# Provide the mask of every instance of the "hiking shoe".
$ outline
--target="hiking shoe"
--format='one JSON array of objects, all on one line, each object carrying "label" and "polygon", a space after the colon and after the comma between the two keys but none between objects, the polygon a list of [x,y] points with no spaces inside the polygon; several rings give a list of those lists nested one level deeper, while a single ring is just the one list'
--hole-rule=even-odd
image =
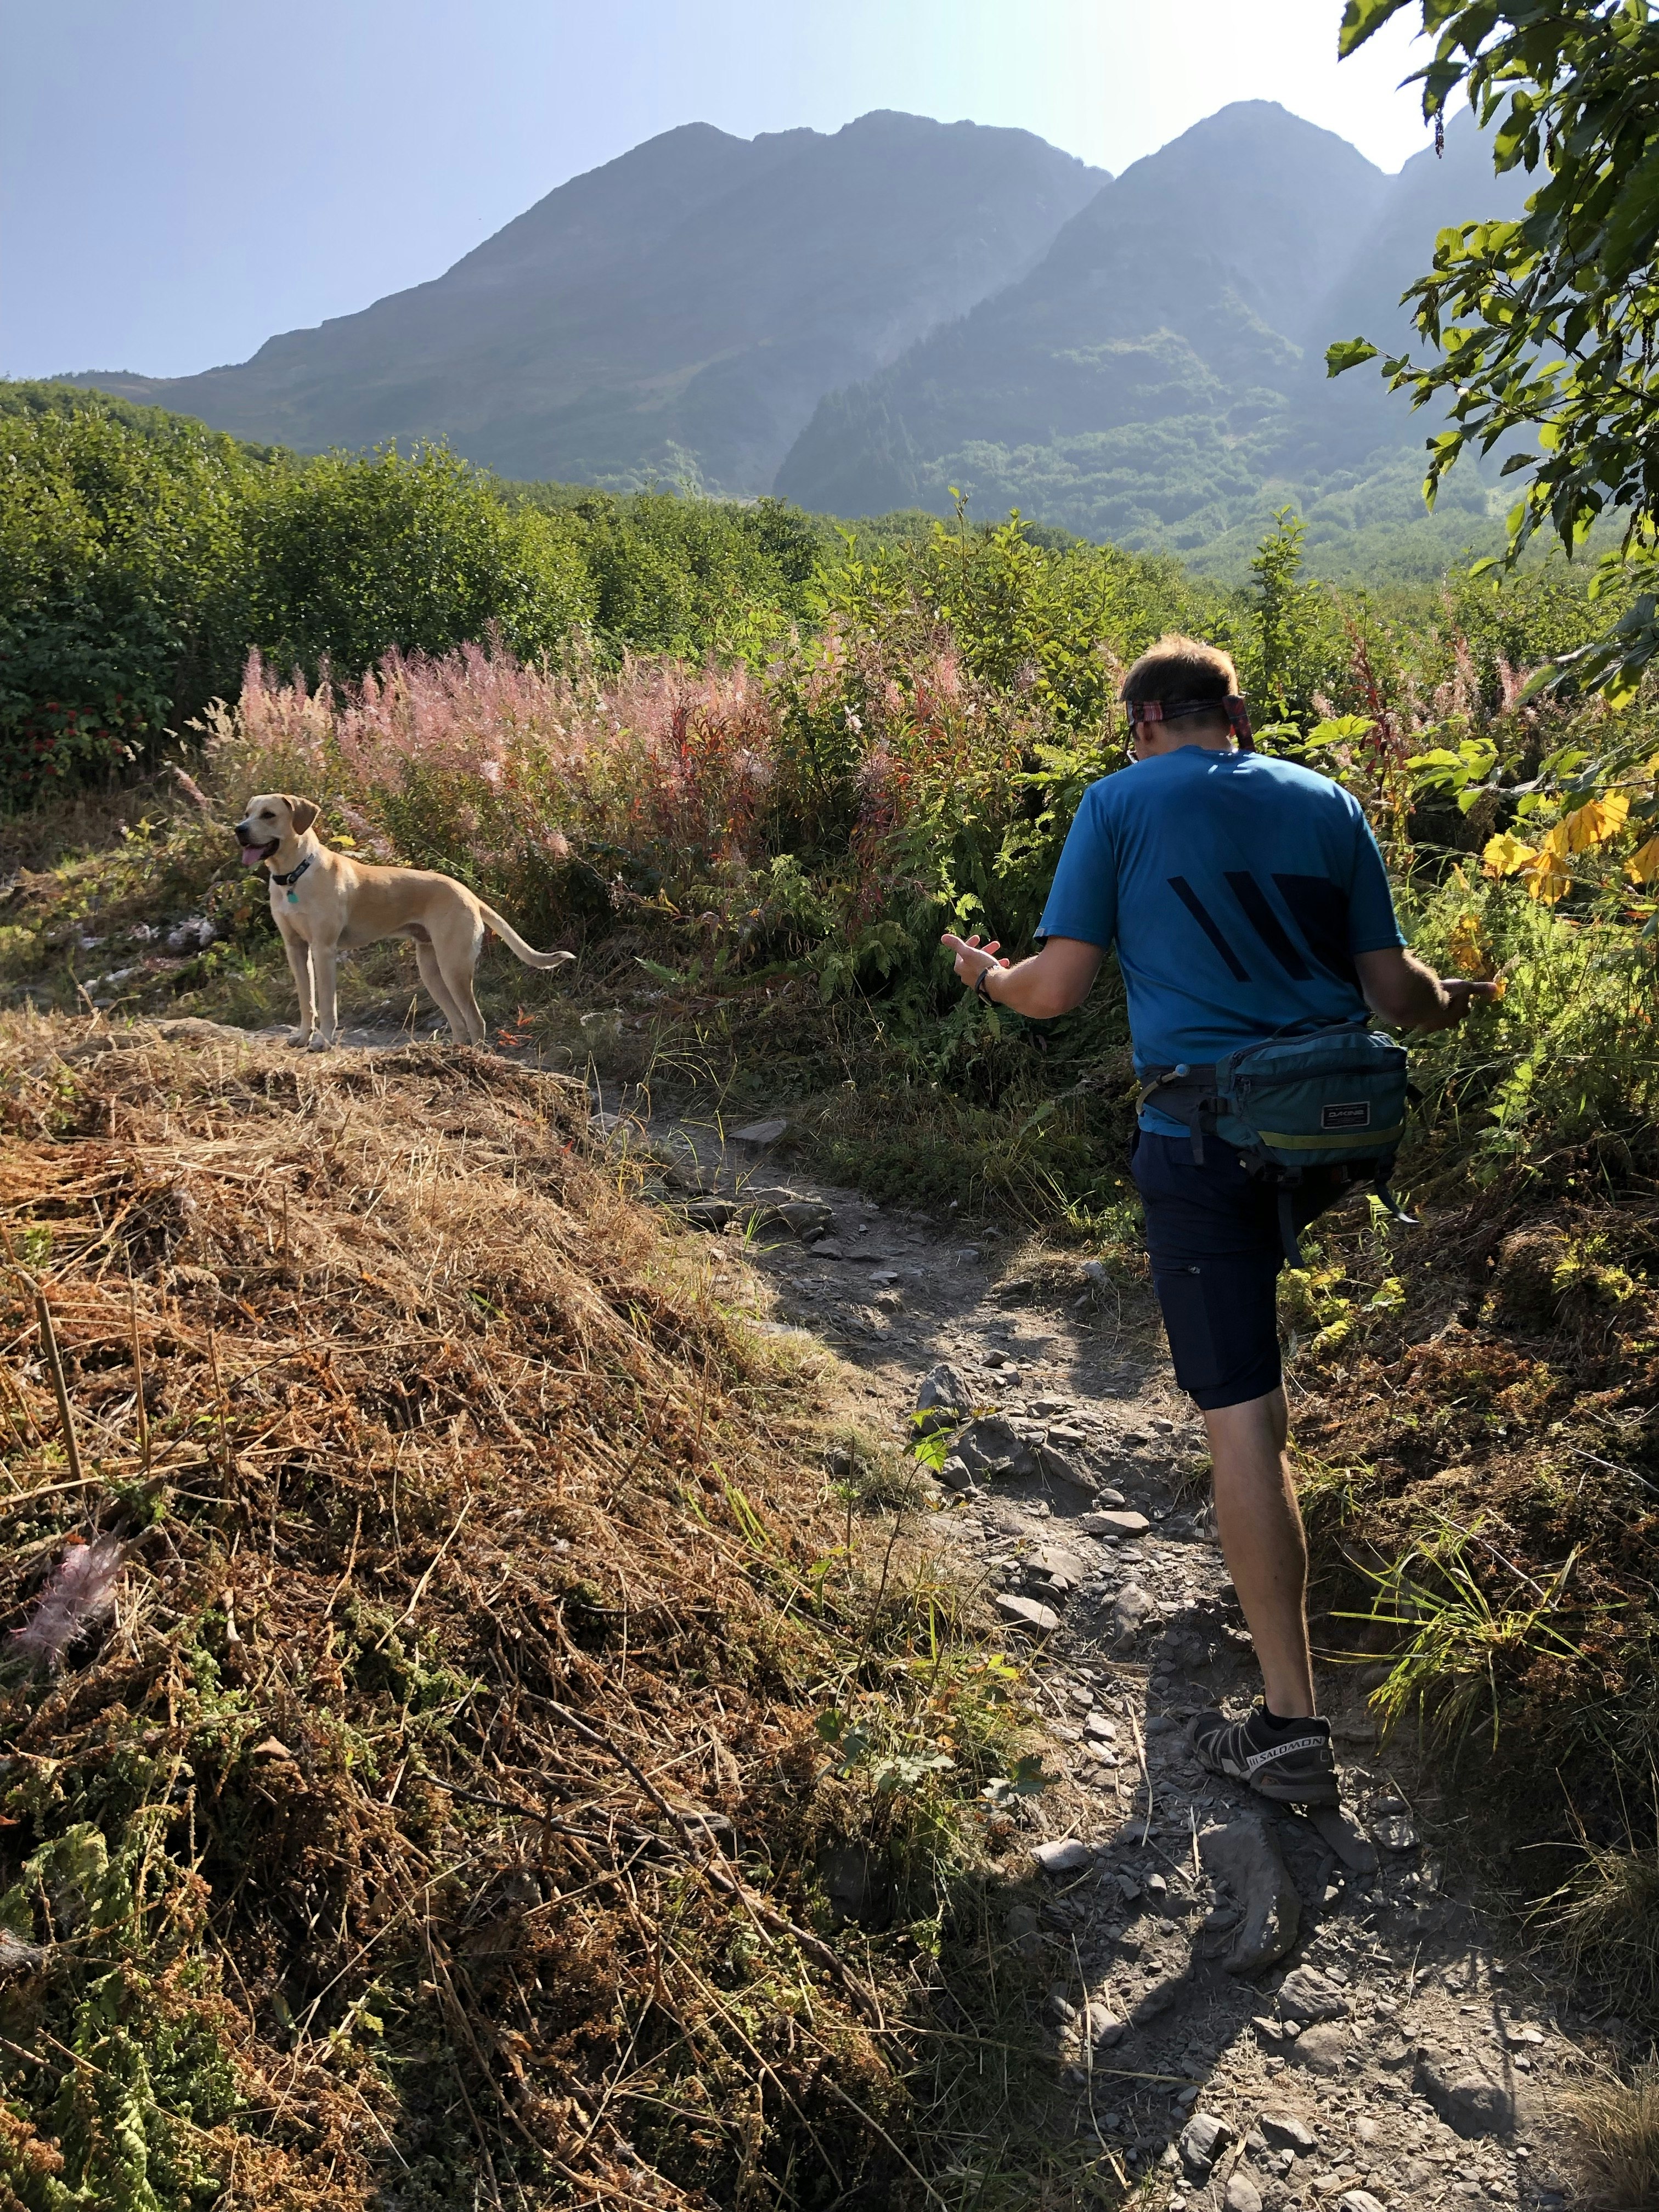
[{"label": "hiking shoe", "polygon": [[1200,1713],[1188,1724],[1188,1739],[1201,1765],[1211,1773],[1246,1783],[1261,1795],[1277,1802],[1302,1805],[1334,1806],[1339,1802],[1339,1788],[1328,1721],[1314,1717],[1283,1726],[1268,1718],[1264,1705],[1257,1704],[1243,1721],[1231,1720],[1218,1710]]}]

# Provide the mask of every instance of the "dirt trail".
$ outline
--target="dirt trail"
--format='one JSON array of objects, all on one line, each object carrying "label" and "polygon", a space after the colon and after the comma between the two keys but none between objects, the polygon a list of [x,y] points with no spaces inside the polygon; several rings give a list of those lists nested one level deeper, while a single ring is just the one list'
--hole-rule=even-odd
[{"label": "dirt trail", "polygon": [[663,1194],[712,1233],[743,1238],[742,1256],[774,1292],[772,1327],[802,1329],[842,1358],[872,1428],[904,1434],[923,1377],[945,1362],[996,1424],[967,1431],[965,1456],[1007,1463],[939,1494],[927,1528],[961,1577],[981,1586],[1030,1660],[1027,1681],[1065,1772],[1009,1852],[1010,1871],[1039,1863],[1007,1916],[1006,1942],[1051,1973],[1046,2013],[1060,2087],[1075,2097],[1075,2121],[1160,2208],[1333,2205],[1340,2212],[1413,2212],[1474,2200],[1528,2209],[1573,2203],[1559,2094],[1579,2055],[1556,2000],[1448,1869],[1443,1832],[1407,1758],[1379,1749],[1356,1668],[1321,1670],[1353,1825],[1346,1841],[1202,1772],[1184,1741],[1188,1713],[1255,1693],[1251,1649],[1188,1468],[1204,1449],[1201,1428],[1173,1382],[1150,1306],[1089,1282],[1077,1260],[866,1200],[773,1164],[772,1146],[606,1099],[609,1141],[670,1164]]},{"label": "dirt trail", "polygon": [[[1062,2106],[1149,2207],[1424,2212],[1469,2202],[1540,2209],[1577,2204],[1560,2094],[1583,2060],[1563,2002],[1471,1894],[1407,1746],[1379,1749],[1360,1668],[1319,1669],[1352,1820],[1346,1839],[1202,1771],[1184,1740],[1186,1717],[1218,1703],[1243,1706],[1259,1688],[1249,1644],[1194,1480],[1203,1430],[1173,1380],[1151,1303],[1091,1281],[1074,1255],[872,1201],[781,1165],[765,1136],[653,1114],[646,1097],[597,1095],[596,1129],[617,1152],[641,1159],[660,1198],[731,1245],[731,1263],[770,1289],[772,1328],[804,1332],[844,1362],[849,1395],[872,1430],[906,1437],[922,1380],[942,1364],[954,1370],[981,1419],[963,1440],[967,1457],[1004,1463],[939,1486],[927,1530],[956,1577],[981,1589],[1024,1662],[1033,1715],[1048,1728],[1060,1784],[1035,1801],[1006,1856],[1017,1899],[1006,1911],[1006,1944],[1048,1974],[1045,2014]],[[354,1029],[346,1047],[384,1048],[404,1036]]]}]

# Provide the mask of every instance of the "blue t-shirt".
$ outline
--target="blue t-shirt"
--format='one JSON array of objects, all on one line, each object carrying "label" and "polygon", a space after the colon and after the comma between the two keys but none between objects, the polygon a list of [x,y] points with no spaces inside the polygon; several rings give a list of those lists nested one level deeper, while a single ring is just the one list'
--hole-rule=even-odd
[{"label": "blue t-shirt", "polygon": [[[1125,983],[1136,1068],[1205,1063],[1307,1018],[1334,1021],[1365,1013],[1352,956],[1402,944],[1382,856],[1358,803],[1330,780],[1282,759],[1191,744],[1137,762],[1086,790],[1064,848],[1038,934],[1115,947]],[[1184,1125],[1150,1106],[1139,1116],[1146,1129],[1180,1136]]]}]

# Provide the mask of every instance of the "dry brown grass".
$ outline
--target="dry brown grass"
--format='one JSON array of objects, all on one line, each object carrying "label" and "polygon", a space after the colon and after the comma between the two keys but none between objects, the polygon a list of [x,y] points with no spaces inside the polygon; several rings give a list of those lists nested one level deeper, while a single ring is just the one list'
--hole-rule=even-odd
[{"label": "dry brown grass", "polygon": [[1600,2187],[1596,2200],[1611,2212],[1649,2212],[1659,2200],[1659,2064],[1650,2061],[1626,2081],[1610,2075],[1577,2094],[1573,2101],[1574,2113]]},{"label": "dry brown grass", "polygon": [[[46,1954],[2,1992],[0,2197],[46,2211],[62,2178],[143,2209],[207,2201],[230,2179],[245,2206],[740,2205],[883,2197],[904,2176],[902,2096],[864,1972],[811,1929],[811,1857],[824,1814],[811,1697],[830,1657],[822,1576],[809,1382],[725,1304],[688,1241],[665,1236],[585,1146],[585,1095],[484,1055],[420,1048],[323,1062],[207,1031],[185,1038],[16,1019],[0,1037],[0,1380],[4,1532],[0,1620],[16,1626],[72,1535],[120,1534],[128,1564],[114,1624],[55,1677],[3,1663],[0,1917]],[[83,1468],[71,1474],[30,1284],[45,1291]]]}]

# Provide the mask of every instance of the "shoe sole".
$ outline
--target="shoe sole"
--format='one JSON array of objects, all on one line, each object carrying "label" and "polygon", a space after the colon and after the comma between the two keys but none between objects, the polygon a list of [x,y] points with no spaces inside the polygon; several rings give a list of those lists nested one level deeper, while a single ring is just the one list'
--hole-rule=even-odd
[{"label": "shoe sole", "polygon": [[1312,1785],[1294,1783],[1251,1782],[1247,1784],[1256,1793],[1273,1802],[1322,1808],[1340,1806],[1340,1785],[1334,1778]]}]

